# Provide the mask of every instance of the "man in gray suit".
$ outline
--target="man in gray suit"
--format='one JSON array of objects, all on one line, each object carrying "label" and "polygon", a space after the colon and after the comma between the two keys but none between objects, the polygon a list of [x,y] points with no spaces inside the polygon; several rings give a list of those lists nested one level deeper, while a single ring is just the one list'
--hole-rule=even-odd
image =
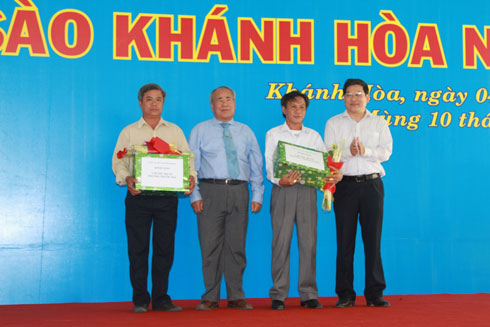
[{"label": "man in gray suit", "polygon": [[239,309],[252,309],[252,305],[246,301],[242,285],[242,279],[246,264],[245,243],[248,222],[249,196],[248,184],[250,183],[252,192],[251,211],[256,213],[261,209],[263,193],[263,163],[261,151],[254,134],[248,126],[234,120],[235,106],[235,92],[227,86],[217,88],[211,92],[210,101],[214,117],[195,126],[191,132],[189,145],[195,157],[196,170],[199,177],[199,184],[190,199],[193,209],[197,214],[199,238],[201,248],[204,282],[206,290],[202,297],[202,301],[197,305],[196,310],[210,310],[218,307],[221,281],[224,275],[227,288],[228,307]]}]

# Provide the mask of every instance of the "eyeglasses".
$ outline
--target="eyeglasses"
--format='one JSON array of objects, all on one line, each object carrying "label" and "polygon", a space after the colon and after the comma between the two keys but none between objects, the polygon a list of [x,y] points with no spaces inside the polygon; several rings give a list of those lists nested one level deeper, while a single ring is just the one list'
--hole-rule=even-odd
[{"label": "eyeglasses", "polygon": [[348,92],[343,96],[346,98],[354,97],[359,98],[365,95],[362,91],[359,91],[355,92]]}]

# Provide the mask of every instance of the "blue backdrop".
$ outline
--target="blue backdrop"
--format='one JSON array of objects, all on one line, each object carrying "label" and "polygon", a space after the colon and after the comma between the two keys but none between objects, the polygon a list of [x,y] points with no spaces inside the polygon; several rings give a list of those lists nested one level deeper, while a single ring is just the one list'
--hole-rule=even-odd
[{"label": "blue backdrop", "polygon": [[[312,99],[304,124],[323,134],[326,119],[344,110],[341,94],[331,97],[331,92],[348,77],[360,77],[372,85],[370,108],[390,117],[395,151],[385,166],[385,214],[382,248],[388,294],[465,293],[490,292],[490,223],[488,209],[490,138],[489,66],[490,62],[489,2],[481,0],[457,4],[444,1],[345,1],[341,2],[313,1],[301,4],[293,1],[157,1],[151,2],[119,1],[3,0],[0,5],[0,219],[0,304],[68,302],[128,301],[131,297],[124,219],[125,188],[117,186],[111,168],[112,153],[120,130],[141,117],[136,95],[140,85],[156,81],[168,92],[162,117],[179,125],[187,136],[194,125],[213,116],[208,102],[210,90],[225,84],[237,91],[235,119],[253,128],[263,152],[266,130],[283,123],[279,98],[289,87],[305,91]],[[170,293],[174,299],[197,299],[204,291],[195,216],[187,198],[180,199],[175,258],[170,280]],[[247,265],[244,286],[247,297],[267,297],[270,286],[271,228],[269,210],[271,184],[267,180],[262,212],[250,216],[247,244]],[[333,213],[319,212],[317,274],[320,296],[333,296],[335,276],[335,230]],[[173,45],[174,57],[166,58],[163,49],[157,50],[157,17],[172,17],[175,31],[179,14],[194,17],[194,28],[185,27],[194,49],[190,59],[179,55],[179,45]],[[252,20],[260,31],[262,19],[272,21],[277,28],[270,34],[259,57],[257,49],[248,63],[238,41],[247,34],[237,27],[242,19]],[[289,20],[295,34],[301,21],[312,33],[301,46],[288,48],[278,26]],[[359,238],[355,261],[355,287],[360,295],[364,287],[362,244]],[[296,296],[298,258],[293,239],[290,296]],[[136,41],[128,42],[122,23],[129,13],[128,27],[134,27]],[[217,3],[227,7],[225,11],[205,18]],[[132,59],[119,58],[120,50],[128,49]],[[135,23],[140,22],[148,16],[146,29]],[[403,124],[403,119],[414,119],[412,124]],[[357,36],[360,44],[348,43]],[[149,57],[145,57],[145,49],[151,49]],[[350,35],[341,31],[347,25]],[[287,53],[293,54],[288,64]]]}]

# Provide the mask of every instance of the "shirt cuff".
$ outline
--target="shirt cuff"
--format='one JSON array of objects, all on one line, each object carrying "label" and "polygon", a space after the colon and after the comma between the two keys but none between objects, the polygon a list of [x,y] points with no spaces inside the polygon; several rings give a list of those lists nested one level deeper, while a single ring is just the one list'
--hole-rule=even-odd
[{"label": "shirt cuff", "polygon": [[192,203],[196,201],[202,200],[202,198],[197,186],[197,184],[195,188],[193,191],[189,196],[190,202]]},{"label": "shirt cuff", "polygon": [[259,194],[252,194],[252,202],[257,202],[261,204],[262,204],[263,200],[263,196],[262,196]]},{"label": "shirt cuff", "polygon": [[116,177],[116,183],[119,185],[123,186],[127,185],[126,178],[128,176],[130,176],[129,172],[122,172],[124,173],[119,173]]}]

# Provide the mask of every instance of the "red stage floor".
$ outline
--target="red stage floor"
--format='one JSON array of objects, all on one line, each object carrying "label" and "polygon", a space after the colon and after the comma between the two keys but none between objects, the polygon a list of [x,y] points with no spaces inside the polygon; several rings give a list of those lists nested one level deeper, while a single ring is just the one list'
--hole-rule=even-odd
[{"label": "red stage floor", "polygon": [[378,308],[366,307],[364,298],[358,297],[355,307],[344,309],[335,308],[336,298],[320,298],[320,302],[324,305],[324,309],[311,310],[300,307],[298,297],[286,300],[286,310],[282,311],[270,310],[270,299],[248,299],[255,309],[250,311],[242,311],[226,308],[226,301],[220,302],[220,308],[208,312],[198,311],[194,309],[199,300],[178,300],[174,302],[185,309],[180,313],[153,312],[138,314],[132,313],[132,304],[128,302],[108,303],[76,303],[25,305],[0,305],[0,327],[23,326],[51,327],[66,326],[74,327],[79,326],[149,326],[231,326],[236,327],[265,326],[269,327],[306,326],[427,326],[436,327],[465,326],[469,327],[490,326],[490,293],[457,295],[448,294],[432,295],[394,295],[385,297],[393,305],[388,308]]}]

